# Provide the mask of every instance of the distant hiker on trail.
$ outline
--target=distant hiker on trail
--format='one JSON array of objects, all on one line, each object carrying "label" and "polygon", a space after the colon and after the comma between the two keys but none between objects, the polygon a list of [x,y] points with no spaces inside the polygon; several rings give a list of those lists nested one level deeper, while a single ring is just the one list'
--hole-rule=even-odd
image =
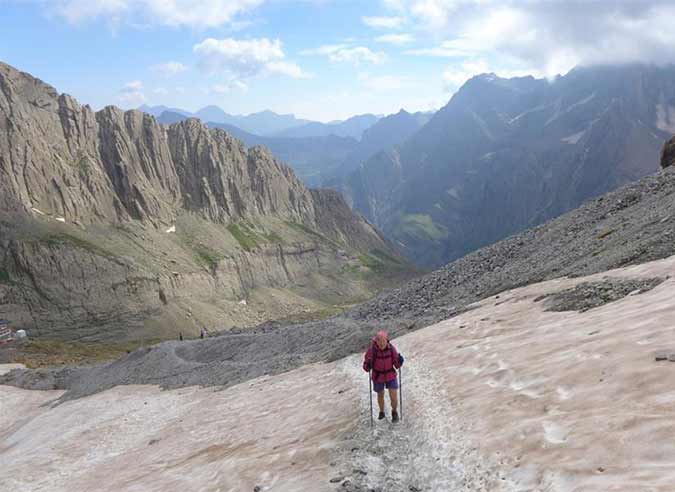
[{"label": "distant hiker on trail", "polygon": [[373,384],[373,391],[378,395],[379,414],[378,419],[381,420],[385,418],[385,414],[384,410],[385,402],[384,394],[385,386],[389,391],[392,410],[392,421],[396,423],[399,419],[398,410],[398,391],[399,387],[396,369],[400,368],[403,363],[403,358],[389,341],[387,331],[379,331],[372,340],[372,343],[365,355],[363,366],[364,372],[372,371],[371,377]]}]

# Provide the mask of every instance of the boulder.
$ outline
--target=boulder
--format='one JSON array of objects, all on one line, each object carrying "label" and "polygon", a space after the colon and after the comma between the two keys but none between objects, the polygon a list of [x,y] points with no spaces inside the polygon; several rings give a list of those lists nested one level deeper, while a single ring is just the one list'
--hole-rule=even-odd
[{"label": "boulder", "polygon": [[662,168],[665,169],[668,167],[675,165],[675,137],[673,137],[664,144],[661,154],[661,161],[660,163]]}]

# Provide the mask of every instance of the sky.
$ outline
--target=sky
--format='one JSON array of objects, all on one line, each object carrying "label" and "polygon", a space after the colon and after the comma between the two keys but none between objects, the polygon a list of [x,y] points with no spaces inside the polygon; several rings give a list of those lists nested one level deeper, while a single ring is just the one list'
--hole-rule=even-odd
[{"label": "sky", "polygon": [[505,77],[530,75],[551,78],[578,65],[609,64],[639,62],[663,64],[675,62],[675,0],[177,0],[0,0],[0,60],[38,77],[96,109],[112,104],[128,109],[144,104],[170,106],[192,111],[213,103],[231,114],[246,114],[267,109],[323,122],[365,113],[390,114],[402,108],[412,112],[439,109],[470,76],[491,71]]}]

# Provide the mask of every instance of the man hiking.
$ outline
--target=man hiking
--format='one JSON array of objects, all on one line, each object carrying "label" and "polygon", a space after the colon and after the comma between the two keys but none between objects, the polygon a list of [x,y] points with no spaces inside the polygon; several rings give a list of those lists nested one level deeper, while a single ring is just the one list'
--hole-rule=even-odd
[{"label": "man hiking", "polygon": [[394,346],[389,341],[387,331],[379,331],[372,340],[372,343],[365,355],[363,366],[364,372],[372,371],[373,390],[376,394],[380,412],[378,417],[379,421],[385,418],[384,406],[385,404],[384,391],[386,387],[389,391],[392,410],[392,421],[396,423],[399,419],[398,410],[398,391],[399,387],[397,373],[396,369],[400,368],[403,363],[403,357],[399,354]]}]

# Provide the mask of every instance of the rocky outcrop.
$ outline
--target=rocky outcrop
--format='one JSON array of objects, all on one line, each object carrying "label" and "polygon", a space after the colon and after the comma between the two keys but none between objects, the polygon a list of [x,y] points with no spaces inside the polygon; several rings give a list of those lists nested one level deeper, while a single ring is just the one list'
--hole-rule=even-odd
[{"label": "rocky outcrop", "polygon": [[[177,330],[178,324],[243,325],[262,320],[233,314],[233,306],[260,288],[287,289],[325,272],[331,278],[321,285],[340,290],[338,278],[349,260],[372,250],[392,251],[380,234],[361,217],[352,213],[340,195],[307,189],[288,166],[282,165],[265,147],[248,148],[223,130],[209,128],[194,118],[165,127],[148,114],[109,107],[97,112],[33,77],[0,62],[0,313],[39,335],[75,339],[151,336]],[[265,320],[276,315],[267,311]]]},{"label": "rocky outcrop", "polygon": [[6,65],[0,65],[0,83],[2,87],[0,114],[4,124],[0,137],[1,173],[8,178],[2,181],[3,209],[31,213],[35,209],[81,223],[108,223],[136,219],[158,224],[171,224],[179,211],[185,209],[198,213],[211,220],[222,222],[239,219],[250,219],[269,214],[293,220],[312,220],[313,205],[309,191],[302,185],[289,168],[278,163],[271,154],[260,148],[246,149],[242,143],[220,130],[210,130],[197,119],[189,119],[166,128],[146,113],[109,107],[95,113],[87,106],[82,107],[70,96],[59,96],[53,88]]},{"label": "rocky outcrop", "polygon": [[665,143],[662,150],[660,164],[662,169],[675,165],[675,136],[669,140],[669,141]]}]

